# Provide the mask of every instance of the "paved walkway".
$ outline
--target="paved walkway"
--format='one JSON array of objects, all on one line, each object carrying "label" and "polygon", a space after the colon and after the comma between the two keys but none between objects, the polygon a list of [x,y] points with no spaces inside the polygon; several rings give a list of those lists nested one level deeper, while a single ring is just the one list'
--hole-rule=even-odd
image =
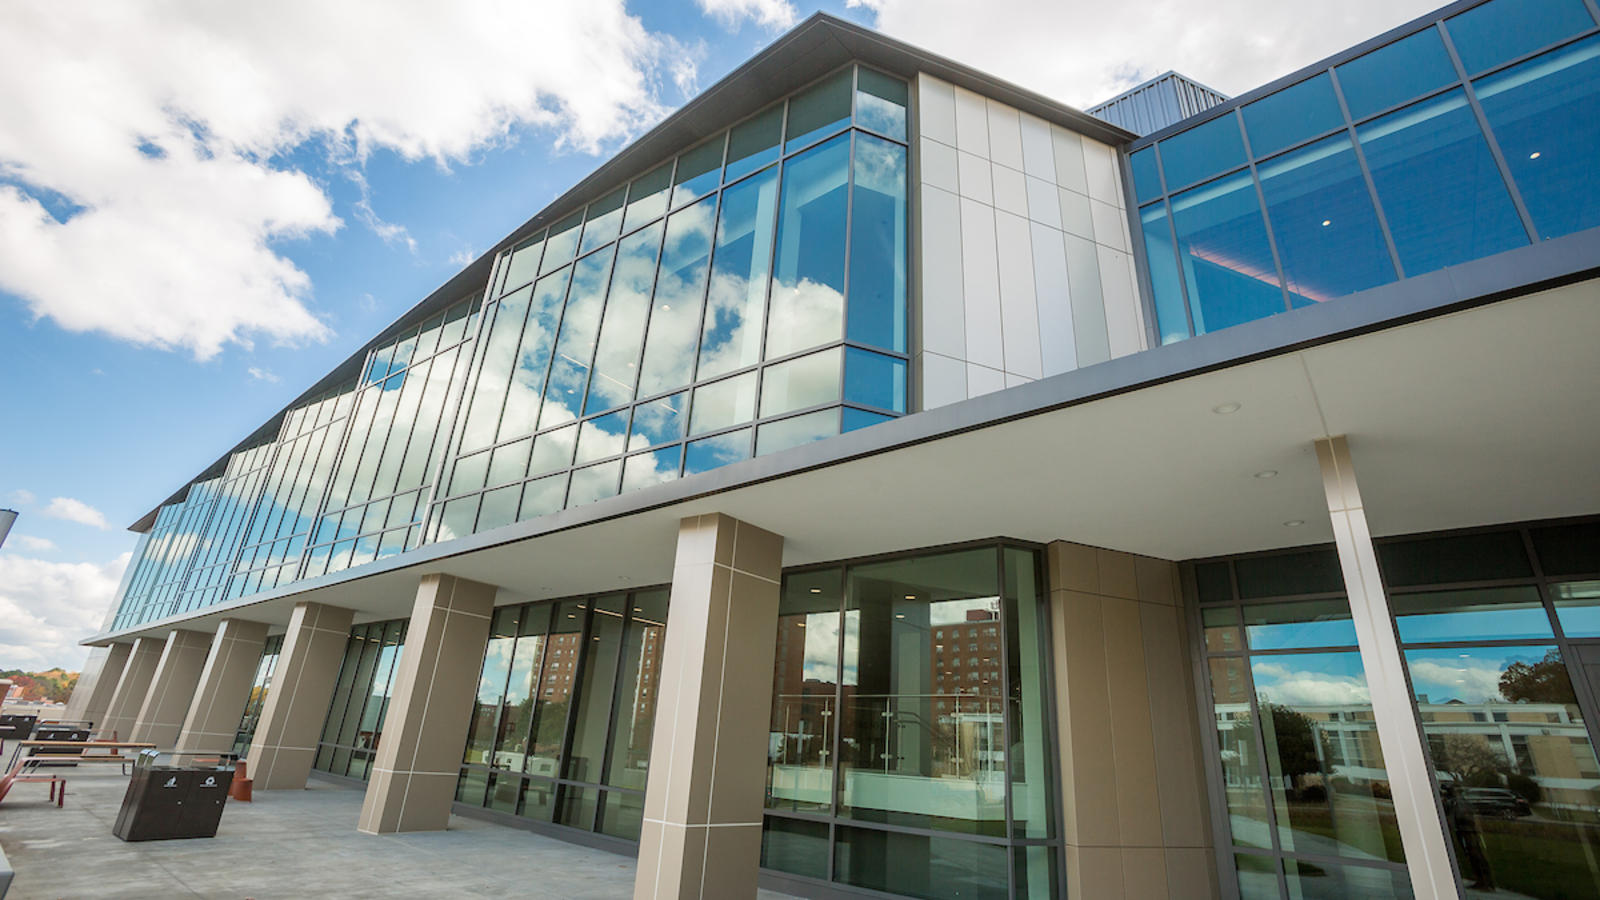
[{"label": "paved walkway", "polygon": [[[474,819],[452,816],[446,832],[375,836],[354,830],[363,797],[359,790],[314,779],[306,791],[256,792],[254,803],[227,803],[217,838],[126,843],[110,834],[126,785],[126,778],[101,770],[98,774],[72,773],[64,809],[47,802],[45,784],[16,785],[0,808],[0,844],[17,874],[7,900],[70,898],[249,898],[267,900],[316,896],[358,898],[516,897],[610,900],[632,897],[635,860]],[[784,895],[762,891],[761,900],[782,900]]]}]

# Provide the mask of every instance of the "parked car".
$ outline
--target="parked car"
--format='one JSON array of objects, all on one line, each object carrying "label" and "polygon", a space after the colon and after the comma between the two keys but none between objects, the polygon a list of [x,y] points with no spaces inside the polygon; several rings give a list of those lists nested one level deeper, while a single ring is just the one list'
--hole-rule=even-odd
[{"label": "parked car", "polygon": [[1526,817],[1532,814],[1531,807],[1527,799],[1509,789],[1470,787],[1462,789],[1462,796],[1476,815],[1504,818]]}]

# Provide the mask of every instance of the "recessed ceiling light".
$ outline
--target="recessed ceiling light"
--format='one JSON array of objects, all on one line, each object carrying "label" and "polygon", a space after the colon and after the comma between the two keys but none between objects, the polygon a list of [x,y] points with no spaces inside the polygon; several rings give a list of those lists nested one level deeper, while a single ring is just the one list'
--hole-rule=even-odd
[{"label": "recessed ceiling light", "polygon": [[1331,226],[1331,219],[1326,219],[1321,222],[1323,227]]},{"label": "recessed ceiling light", "polygon": [[904,595],[904,599],[909,600],[916,600],[916,594],[908,594]]},{"label": "recessed ceiling light", "polygon": [[1214,407],[1212,411],[1217,414],[1222,415],[1226,415],[1234,413],[1241,409],[1241,404],[1236,402],[1229,402]]},{"label": "recessed ceiling light", "polygon": [[1283,523],[1285,527],[1297,527],[1305,525],[1305,521],[1297,519],[1295,520],[1290,520]]},{"label": "recessed ceiling light", "polygon": [[1266,470],[1255,473],[1253,477],[1257,479],[1268,479],[1276,477],[1279,473],[1275,470]]},{"label": "recessed ceiling light", "polygon": [[801,627],[802,628],[806,627],[806,623],[802,621],[796,623],[797,627]]},{"label": "recessed ceiling light", "polygon": [[1529,160],[1538,159],[1542,155],[1540,151],[1535,151],[1529,154]]},{"label": "recessed ceiling light", "polygon": [[814,594],[821,593],[823,589],[814,587],[810,589],[810,592]]},{"label": "recessed ceiling light", "polygon": [[895,618],[899,619],[903,619],[905,618],[905,614],[896,614]]}]

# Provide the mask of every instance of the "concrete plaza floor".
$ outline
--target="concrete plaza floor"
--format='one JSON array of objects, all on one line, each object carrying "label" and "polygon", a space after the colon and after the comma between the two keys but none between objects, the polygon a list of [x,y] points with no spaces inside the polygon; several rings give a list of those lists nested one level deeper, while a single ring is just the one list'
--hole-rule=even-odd
[{"label": "concrete plaza floor", "polygon": [[[6,900],[73,898],[304,898],[519,897],[594,900],[632,897],[635,860],[476,819],[452,816],[446,832],[377,836],[358,833],[355,827],[363,796],[358,788],[314,779],[305,791],[256,792],[254,803],[228,802],[216,838],[125,843],[110,833],[128,780],[112,771],[69,773],[65,808],[49,803],[45,784],[16,785],[0,807],[0,844],[17,874]],[[762,890],[761,900],[781,900],[786,896]]]}]

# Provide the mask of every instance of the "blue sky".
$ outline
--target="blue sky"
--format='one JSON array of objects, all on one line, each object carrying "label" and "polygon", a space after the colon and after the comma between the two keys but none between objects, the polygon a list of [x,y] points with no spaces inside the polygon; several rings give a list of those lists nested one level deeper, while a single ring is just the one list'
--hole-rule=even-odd
[{"label": "blue sky", "polygon": [[1419,14],[1431,4],[1361,0],[1317,11],[1253,0],[1224,5],[1203,22],[1174,0],[1155,0],[1134,10],[1023,0],[984,3],[981,23],[970,4],[953,0],[860,0],[818,4],[771,0],[591,0],[582,4],[470,1],[457,4],[286,1],[269,9],[131,0],[115,7],[21,8],[0,36],[0,84],[8,97],[7,125],[0,132],[0,503],[22,514],[0,557],[0,668],[81,663],[77,640],[97,629],[134,539],[125,529],[417,301],[655,122],[815,10],[824,9],[1082,106],[1173,67],[1227,92],[1240,92]]}]

